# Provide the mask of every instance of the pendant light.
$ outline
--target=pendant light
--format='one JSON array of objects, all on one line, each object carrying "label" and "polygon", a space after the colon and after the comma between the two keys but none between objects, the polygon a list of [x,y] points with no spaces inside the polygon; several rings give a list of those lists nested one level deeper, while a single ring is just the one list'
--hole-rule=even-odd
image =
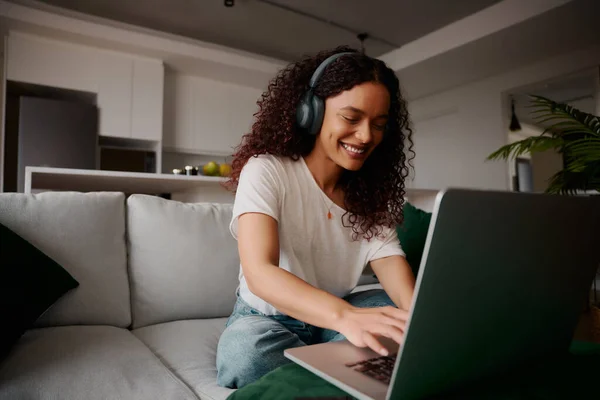
[{"label": "pendant light", "polygon": [[515,110],[515,103],[514,98],[511,97],[511,120],[510,124],[509,129],[512,132],[520,131],[521,130],[521,126],[517,118]]}]

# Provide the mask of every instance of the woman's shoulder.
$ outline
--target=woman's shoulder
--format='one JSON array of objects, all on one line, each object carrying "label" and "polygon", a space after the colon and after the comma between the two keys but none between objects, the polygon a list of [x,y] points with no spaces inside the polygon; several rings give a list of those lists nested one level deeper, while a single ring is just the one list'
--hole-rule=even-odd
[{"label": "woman's shoulder", "polygon": [[294,161],[287,157],[278,156],[270,154],[259,154],[261,155],[250,156],[242,170],[242,175],[249,177],[267,176],[271,179],[281,182],[286,180],[287,177],[290,173],[290,163]]},{"label": "woman's shoulder", "polygon": [[245,167],[254,169],[269,170],[267,171],[282,173],[288,169],[294,162],[291,158],[287,157],[274,155],[270,154],[261,154],[250,157],[247,162]]},{"label": "woman's shoulder", "polygon": [[250,164],[270,166],[277,166],[282,164],[282,157],[270,154],[261,154],[255,155],[250,157],[247,162],[247,165]]}]

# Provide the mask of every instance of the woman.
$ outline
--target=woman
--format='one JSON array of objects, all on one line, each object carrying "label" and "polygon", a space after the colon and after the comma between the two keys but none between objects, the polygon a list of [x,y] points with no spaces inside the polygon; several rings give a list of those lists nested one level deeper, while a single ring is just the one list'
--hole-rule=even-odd
[{"label": "woman", "polygon": [[[218,384],[239,389],[286,362],[283,352],[288,348],[336,340],[346,339],[357,346],[368,347],[383,355],[388,353],[376,338],[383,335],[400,343],[413,294],[414,278],[396,236],[395,226],[402,221],[404,180],[408,173],[404,140],[409,142],[408,152],[413,153],[407,110],[394,72],[383,63],[343,46],[294,63],[279,73],[262,96],[253,126],[234,155],[230,184],[237,189],[230,229],[237,240],[241,264],[238,300],[219,343],[217,353]],[[385,289],[351,294],[368,262]]]}]

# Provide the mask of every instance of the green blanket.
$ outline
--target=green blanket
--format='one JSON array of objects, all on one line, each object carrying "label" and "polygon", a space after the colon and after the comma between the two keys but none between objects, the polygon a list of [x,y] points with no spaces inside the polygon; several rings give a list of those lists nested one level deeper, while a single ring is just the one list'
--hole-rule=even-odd
[{"label": "green blanket", "polygon": [[[440,397],[440,399],[520,399],[551,400],[560,399],[590,399],[599,397],[598,380],[600,376],[600,344],[573,342],[569,356],[552,363],[547,363],[534,369],[521,370],[505,376],[499,376],[468,387],[456,393]],[[276,399],[281,400],[305,398],[343,398],[353,399],[346,393],[296,364],[289,364],[279,368],[264,376],[258,381],[231,394],[227,400],[267,400]]]}]

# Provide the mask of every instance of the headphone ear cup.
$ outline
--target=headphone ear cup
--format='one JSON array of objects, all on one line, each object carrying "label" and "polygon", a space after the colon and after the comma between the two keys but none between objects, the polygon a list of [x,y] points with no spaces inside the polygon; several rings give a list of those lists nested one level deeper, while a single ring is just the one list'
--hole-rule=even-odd
[{"label": "headphone ear cup", "polygon": [[311,109],[313,118],[312,119],[312,123],[309,131],[311,135],[315,135],[319,133],[322,126],[324,115],[324,104],[321,98],[315,95],[311,96]]},{"label": "headphone ear cup", "polygon": [[308,130],[311,126],[313,122],[313,111],[311,107],[311,99],[313,96],[311,90],[302,97],[297,107],[296,114],[296,118],[297,124],[301,129]]}]

